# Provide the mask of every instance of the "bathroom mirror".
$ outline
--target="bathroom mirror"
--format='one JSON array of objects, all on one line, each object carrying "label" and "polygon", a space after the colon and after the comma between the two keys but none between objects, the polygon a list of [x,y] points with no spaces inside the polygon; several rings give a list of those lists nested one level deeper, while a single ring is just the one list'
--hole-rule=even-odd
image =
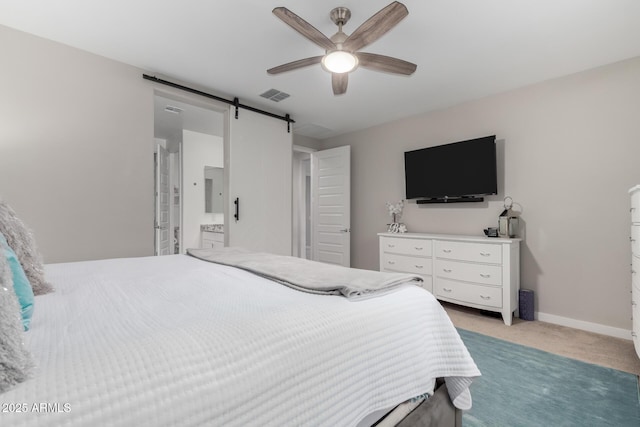
[{"label": "bathroom mirror", "polygon": [[223,168],[218,167],[204,166],[204,176],[205,180],[204,184],[205,194],[205,213],[223,213]]}]

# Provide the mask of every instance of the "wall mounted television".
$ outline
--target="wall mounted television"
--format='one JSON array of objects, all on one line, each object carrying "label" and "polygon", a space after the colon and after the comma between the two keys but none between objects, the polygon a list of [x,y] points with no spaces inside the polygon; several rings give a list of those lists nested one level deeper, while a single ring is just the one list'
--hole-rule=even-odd
[{"label": "wall mounted television", "polygon": [[452,143],[405,152],[405,173],[406,199],[417,199],[417,204],[431,203],[480,202],[485,199],[481,196],[497,194],[496,137],[493,135],[480,138]]}]

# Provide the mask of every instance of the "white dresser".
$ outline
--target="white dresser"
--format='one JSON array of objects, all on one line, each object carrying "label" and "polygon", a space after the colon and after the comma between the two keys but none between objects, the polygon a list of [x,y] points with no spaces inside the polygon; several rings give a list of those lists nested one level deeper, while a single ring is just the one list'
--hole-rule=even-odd
[{"label": "white dresser", "polygon": [[501,313],[506,326],[512,324],[512,314],[518,310],[518,293],[520,286],[519,248],[521,239],[490,238],[479,236],[470,236],[415,233],[379,233],[380,251],[380,270],[421,274],[424,280],[423,287],[433,293],[437,299],[476,308]]},{"label": "white dresser", "polygon": [[632,315],[632,336],[636,352],[640,358],[640,185],[630,188],[631,206],[630,210],[631,216],[631,249],[632,253],[631,260],[631,274],[632,278],[631,293]]}]

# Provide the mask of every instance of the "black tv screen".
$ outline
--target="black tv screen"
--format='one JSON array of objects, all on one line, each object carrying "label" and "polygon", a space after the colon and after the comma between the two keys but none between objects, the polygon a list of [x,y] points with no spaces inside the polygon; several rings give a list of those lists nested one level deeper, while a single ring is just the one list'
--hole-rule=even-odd
[{"label": "black tv screen", "polygon": [[422,198],[435,199],[455,198],[497,194],[497,180],[495,135],[405,152],[405,171],[406,199]]}]

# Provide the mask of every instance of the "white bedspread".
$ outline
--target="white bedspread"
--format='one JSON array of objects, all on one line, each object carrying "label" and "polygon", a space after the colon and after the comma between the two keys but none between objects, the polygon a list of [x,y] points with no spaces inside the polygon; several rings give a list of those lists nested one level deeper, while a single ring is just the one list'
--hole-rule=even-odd
[{"label": "white bedspread", "polygon": [[318,296],[297,291],[237,269],[204,262],[188,256],[174,255],[162,257],[134,258],[46,265],[46,276],[56,286],[56,292],[36,297],[34,317],[26,341],[38,366],[35,377],[0,396],[0,403],[26,409],[26,413],[0,413],[0,426],[54,425],[77,426],[353,426],[367,414],[432,390],[435,377],[449,377],[448,386],[461,395],[453,402],[461,408],[470,404],[467,387],[478,371],[443,309],[430,293],[410,284],[382,297],[354,302],[339,296]]}]

